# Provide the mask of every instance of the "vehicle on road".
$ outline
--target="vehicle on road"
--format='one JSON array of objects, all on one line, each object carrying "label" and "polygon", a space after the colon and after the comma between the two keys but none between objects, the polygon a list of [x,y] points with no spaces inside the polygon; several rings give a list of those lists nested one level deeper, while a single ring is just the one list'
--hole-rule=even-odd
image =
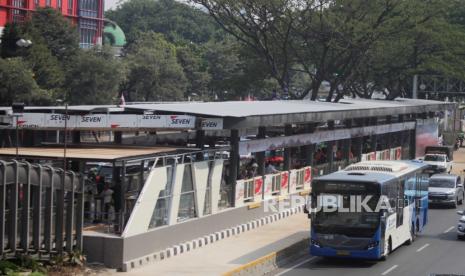
[{"label": "vehicle on road", "polygon": [[423,159],[424,162],[430,165],[429,171],[431,174],[438,173],[451,173],[453,164],[453,148],[449,146],[427,146],[425,150],[425,155]]},{"label": "vehicle on road", "polygon": [[[417,234],[422,231],[427,222],[428,202],[428,174],[423,171],[429,166],[420,161],[368,161],[354,164],[341,171],[317,178],[312,182],[311,207],[309,215],[311,219],[311,238],[310,253],[315,256],[372,259],[384,259],[396,248],[405,243],[413,242]],[[328,196],[337,197],[336,209],[330,212],[324,210],[329,204]],[[371,208],[371,212],[365,208],[358,208],[362,203],[357,200],[353,203],[354,198],[360,198]]]},{"label": "vehicle on road", "polygon": [[459,205],[463,204],[465,194],[463,185],[461,181],[461,177],[454,174],[436,174],[431,176],[429,180],[428,197],[430,204],[445,204],[450,205],[455,208]]},{"label": "vehicle on road", "polygon": [[457,228],[457,238],[460,239],[465,239],[465,212],[463,211],[457,211],[457,215],[458,214],[461,216],[458,223]]}]

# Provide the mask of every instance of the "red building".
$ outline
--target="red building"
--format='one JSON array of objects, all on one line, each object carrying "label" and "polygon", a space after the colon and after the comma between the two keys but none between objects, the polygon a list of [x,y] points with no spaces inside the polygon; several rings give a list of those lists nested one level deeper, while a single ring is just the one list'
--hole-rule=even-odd
[{"label": "red building", "polygon": [[52,7],[60,11],[65,16],[71,19],[78,28],[80,37],[80,47],[84,48],[88,48],[94,45],[102,43],[103,25],[104,0],[0,0],[0,34],[6,24],[10,22],[21,22],[25,20],[30,13],[34,11],[38,7]]}]

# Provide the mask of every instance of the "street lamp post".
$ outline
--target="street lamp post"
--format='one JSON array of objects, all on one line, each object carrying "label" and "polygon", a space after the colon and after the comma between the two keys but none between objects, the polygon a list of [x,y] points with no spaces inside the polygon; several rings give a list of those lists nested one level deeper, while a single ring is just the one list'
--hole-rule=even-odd
[{"label": "street lamp post", "polygon": [[64,155],[63,153],[64,163],[63,167],[64,171],[64,175],[66,173],[67,165],[67,130],[68,112],[68,105],[66,102],[65,107],[65,114],[64,131]]},{"label": "street lamp post", "polygon": [[19,131],[18,118],[20,117],[24,110],[24,103],[13,103],[12,105],[12,109],[13,115],[15,118],[15,132],[16,160],[20,159],[19,158],[19,137],[18,133]]}]

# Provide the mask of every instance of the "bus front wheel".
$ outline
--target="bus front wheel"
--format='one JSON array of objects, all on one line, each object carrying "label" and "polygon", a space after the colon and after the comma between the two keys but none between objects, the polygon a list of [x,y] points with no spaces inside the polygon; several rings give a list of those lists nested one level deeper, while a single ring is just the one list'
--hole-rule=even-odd
[{"label": "bus front wheel", "polygon": [[410,245],[415,241],[416,237],[416,233],[418,230],[418,226],[416,229],[414,223],[412,223],[411,228],[411,236],[409,240],[408,239],[406,245]]},{"label": "bus front wheel", "polygon": [[391,254],[392,250],[392,241],[390,236],[388,240],[388,241],[385,245],[384,252],[384,256],[380,259],[384,261],[387,260],[389,255]]}]

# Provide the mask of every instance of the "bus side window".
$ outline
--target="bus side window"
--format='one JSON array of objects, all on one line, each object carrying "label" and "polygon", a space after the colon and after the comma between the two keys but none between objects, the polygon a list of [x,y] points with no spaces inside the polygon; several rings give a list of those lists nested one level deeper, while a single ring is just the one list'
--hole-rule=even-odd
[{"label": "bus side window", "polygon": [[396,204],[397,220],[397,227],[403,225],[403,217],[404,207],[405,197],[404,199],[405,192],[405,188],[403,188],[407,185],[408,181],[409,180],[404,178],[399,180],[400,182],[398,186],[397,184],[397,200]]}]

